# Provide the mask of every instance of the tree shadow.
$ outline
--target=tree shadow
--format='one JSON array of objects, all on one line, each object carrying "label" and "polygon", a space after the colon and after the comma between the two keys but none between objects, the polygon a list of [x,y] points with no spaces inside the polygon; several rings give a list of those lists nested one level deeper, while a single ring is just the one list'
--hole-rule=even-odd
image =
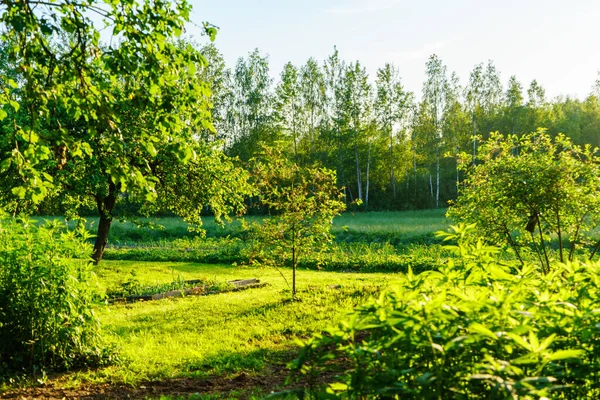
[{"label": "tree shadow", "polygon": [[[210,358],[196,364],[192,363],[186,366],[187,371],[179,376],[173,378],[159,379],[141,382],[135,385],[120,383],[84,383],[74,388],[61,388],[58,383],[66,373],[53,375],[48,384],[0,392],[0,398],[7,399],[38,398],[61,399],[157,399],[163,396],[170,396],[174,398],[218,398],[234,398],[238,399],[261,398],[270,393],[284,389],[286,379],[289,374],[286,364],[295,358],[298,348],[291,347],[283,350],[271,350],[259,349],[245,354],[229,353]],[[229,363],[229,368],[222,366]]]}]

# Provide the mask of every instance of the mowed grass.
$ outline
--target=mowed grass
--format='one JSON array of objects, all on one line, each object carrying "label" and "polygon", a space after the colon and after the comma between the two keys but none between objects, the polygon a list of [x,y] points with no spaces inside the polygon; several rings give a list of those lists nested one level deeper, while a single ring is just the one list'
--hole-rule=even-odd
[{"label": "mowed grass", "polygon": [[163,283],[178,277],[189,279],[208,277],[222,281],[245,278],[258,278],[269,286],[236,292],[116,305],[99,305],[97,309],[107,340],[118,348],[124,364],[93,371],[71,373],[66,377],[65,386],[76,386],[83,381],[137,384],[144,381],[178,377],[197,377],[224,376],[242,372],[257,375],[267,374],[274,368],[280,370],[294,357],[297,350],[296,338],[305,338],[337,322],[344,314],[399,277],[394,274],[381,274],[337,273],[302,270],[298,272],[299,301],[290,301],[290,290],[280,272],[290,280],[292,271],[260,268],[243,268],[224,265],[212,265],[184,263],[105,261],[96,269],[101,289],[113,288],[133,277],[139,281],[148,284]]},{"label": "mowed grass", "polygon": [[[268,283],[267,287],[218,294],[125,304],[108,304],[99,301],[96,309],[106,340],[117,349],[123,361],[118,365],[87,371],[72,371],[53,382],[56,387],[80,387],[85,384],[125,384],[138,387],[147,381],[159,381],[172,378],[231,379],[241,375],[273,380],[274,384],[281,384],[287,372],[285,365],[295,357],[299,348],[297,340],[308,338],[341,320],[347,313],[399,279],[399,275],[392,273],[359,273],[298,270],[298,301],[290,301],[291,291],[284,277],[291,282],[291,270],[285,269],[239,267],[230,265],[172,262],[112,261],[106,260],[94,268],[97,277],[95,290],[100,297],[132,279],[144,285],[164,284],[175,280],[205,278],[221,282],[235,279],[256,278]],[[386,241],[390,237],[417,240],[447,226],[444,209],[414,212],[391,212],[347,213],[335,219],[332,231],[340,241]],[[131,223],[115,222],[111,235],[111,244],[140,244],[155,243],[195,234],[187,231],[187,225],[178,218],[160,218],[141,221],[164,225],[164,230],[154,230]],[[240,234],[240,224],[237,220],[221,229],[211,218],[204,218],[207,236],[218,237]],[[238,396],[226,393],[217,397]],[[241,398],[249,396],[242,390]]]}]

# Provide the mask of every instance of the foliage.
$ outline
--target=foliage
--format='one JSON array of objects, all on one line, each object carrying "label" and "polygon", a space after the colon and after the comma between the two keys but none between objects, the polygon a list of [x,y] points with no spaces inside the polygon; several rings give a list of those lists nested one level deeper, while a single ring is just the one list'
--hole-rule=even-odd
[{"label": "foliage", "polygon": [[[598,311],[600,295],[598,288],[600,263],[556,263],[547,276],[529,264],[518,267],[496,262],[495,255],[499,250],[471,237],[473,226],[458,226],[449,233],[442,233],[448,240],[458,240],[458,245],[449,248],[462,256],[462,262],[417,275],[410,272],[403,275],[399,284],[365,305],[359,307],[341,323],[306,341],[298,358],[291,365],[294,371],[310,383],[302,392],[321,398],[394,398],[436,399],[450,396],[454,398],[538,398],[556,395],[571,398],[595,397],[598,389]],[[317,385],[324,382],[327,388]]]},{"label": "foliage", "polygon": [[0,224],[0,374],[17,371],[33,373],[50,369],[67,369],[79,366],[100,364],[109,360],[110,354],[105,348],[100,336],[99,323],[92,308],[92,292],[89,283],[90,277],[88,236],[85,230],[61,232],[57,223],[49,223],[39,227],[29,220],[1,219]]},{"label": "foliage", "polygon": [[[577,246],[585,245],[592,229],[600,222],[599,205],[600,177],[597,150],[589,146],[582,148],[575,145],[565,135],[558,135],[553,139],[541,130],[535,133],[519,137],[511,135],[505,137],[496,133],[478,149],[477,165],[471,166],[470,156],[463,155],[461,167],[469,172],[462,185],[459,197],[449,212],[449,216],[458,221],[477,223],[481,235],[496,243],[503,241],[512,247],[518,258],[522,259],[523,246],[529,243],[538,254],[543,270],[547,273],[550,267],[549,243],[552,238],[557,238],[560,261],[572,260]],[[564,251],[564,246],[569,246],[569,254]]]},{"label": "foliage", "polygon": [[[8,3],[1,10],[10,70],[19,72],[16,79],[4,79],[0,103],[8,105],[0,114],[7,140],[0,143],[3,175],[0,181],[0,191],[6,203],[34,206],[48,196],[64,210],[69,218],[78,217],[81,209],[95,207],[100,217],[94,249],[95,262],[101,261],[113,218],[119,217],[117,204],[124,199],[142,205],[142,214],[159,209],[175,212],[193,224],[200,225],[200,212],[207,206],[218,218],[243,210],[243,197],[250,193],[245,174],[233,161],[222,154],[220,145],[207,137],[215,132],[210,113],[212,98],[210,85],[217,82],[207,60],[191,43],[178,39],[189,19],[190,5],[185,1],[146,0],[141,3],[125,1],[106,1],[103,5],[83,0],[48,2],[27,1]],[[99,27],[92,22],[94,14],[103,20],[110,42],[101,44]],[[205,32],[213,39],[217,31],[205,23]]]},{"label": "foliage", "polygon": [[296,297],[296,267],[301,256],[310,251],[320,247],[331,240],[330,230],[334,217],[344,210],[345,206],[341,200],[342,195],[335,185],[335,172],[321,168],[302,168],[284,158],[280,151],[274,148],[264,148],[263,156],[254,160],[252,176],[258,189],[261,204],[271,212],[272,216],[263,220],[262,224],[255,223],[250,228],[255,253],[252,258],[260,262],[268,262],[281,265],[285,263],[292,268],[292,296]]},{"label": "foliage", "polygon": [[134,277],[122,283],[119,288],[107,291],[106,296],[114,298],[133,296],[144,296],[162,293],[175,290],[181,290],[192,289],[193,293],[197,294],[215,291],[220,291],[233,288],[233,286],[226,282],[220,282],[212,281],[205,277],[199,279],[195,279],[193,283],[185,280],[179,276],[171,282],[150,284],[144,284]]}]

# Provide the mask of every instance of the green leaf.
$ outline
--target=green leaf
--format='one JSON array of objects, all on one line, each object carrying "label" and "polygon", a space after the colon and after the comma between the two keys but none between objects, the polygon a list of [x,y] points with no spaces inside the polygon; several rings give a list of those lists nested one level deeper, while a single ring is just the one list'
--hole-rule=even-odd
[{"label": "green leaf", "polygon": [[571,349],[573,350],[560,350],[555,352],[550,355],[550,360],[554,361],[566,359],[576,358],[580,358],[584,356],[586,352],[583,350]]},{"label": "green leaf", "polygon": [[17,196],[21,199],[24,199],[26,195],[27,192],[25,187],[19,186],[17,187],[16,187],[11,190],[13,194]]},{"label": "green leaf", "polygon": [[20,108],[20,104],[17,102],[13,100],[12,101],[11,99],[10,104],[16,113],[17,112],[18,112]]},{"label": "green leaf", "polygon": [[479,323],[474,323],[469,326],[469,331],[492,339],[497,340],[498,338],[493,332],[481,324]]}]

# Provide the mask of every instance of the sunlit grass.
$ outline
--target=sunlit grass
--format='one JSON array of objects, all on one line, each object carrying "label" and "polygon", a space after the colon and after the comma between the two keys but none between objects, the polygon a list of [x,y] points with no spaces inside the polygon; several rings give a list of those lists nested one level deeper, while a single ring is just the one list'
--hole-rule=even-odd
[{"label": "sunlit grass", "polygon": [[[119,305],[99,305],[97,309],[106,337],[119,348],[120,353],[126,360],[124,364],[89,372],[75,372],[68,377],[67,385],[76,385],[82,381],[137,383],[141,381],[185,376],[190,377],[203,377],[243,371],[252,374],[264,373],[264,369],[274,364],[283,365],[294,356],[295,338],[305,338],[339,320],[347,312],[396,278],[395,274],[372,274],[338,273],[300,270],[298,274],[299,301],[290,301],[290,290],[280,272],[274,269],[254,268],[241,268],[224,265],[209,265],[186,263],[174,263],[106,261],[96,269],[101,285],[100,290],[117,286],[131,277],[145,283],[163,283],[177,277],[188,279],[208,277],[223,281],[244,278],[258,278],[270,285],[262,288],[213,295]],[[290,280],[290,270],[283,269],[282,273]]]}]

